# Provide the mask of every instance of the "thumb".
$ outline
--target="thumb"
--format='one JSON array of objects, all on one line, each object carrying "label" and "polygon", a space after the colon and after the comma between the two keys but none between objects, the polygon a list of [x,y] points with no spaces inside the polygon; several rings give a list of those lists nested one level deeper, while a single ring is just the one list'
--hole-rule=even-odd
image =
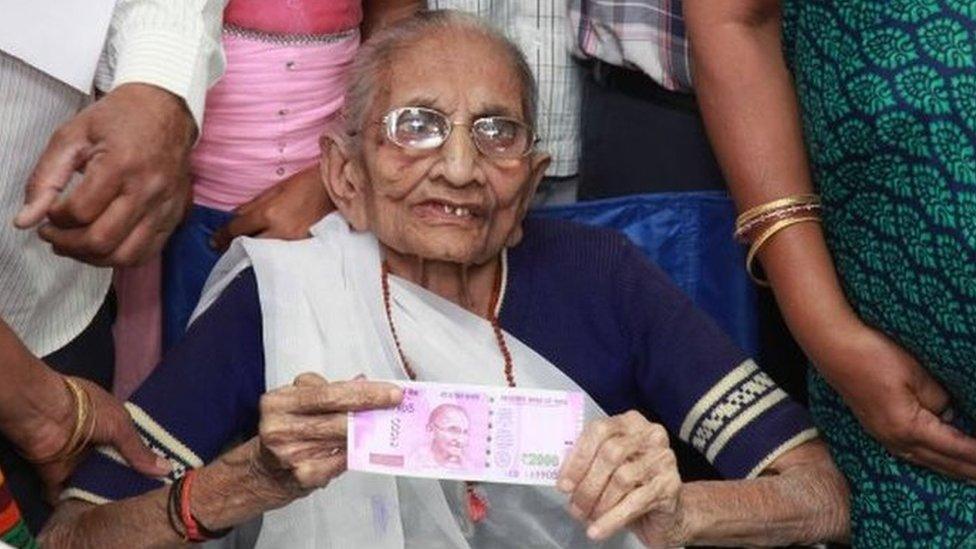
[{"label": "thumb", "polygon": [[919,374],[916,383],[916,396],[921,406],[932,413],[936,416],[940,416],[950,404],[951,398],[947,391],[927,372],[923,370]]},{"label": "thumb", "polygon": [[25,204],[14,219],[14,226],[25,229],[35,226],[43,220],[51,207],[65,189],[73,173],[85,164],[86,152],[90,144],[85,138],[77,139],[66,138],[62,139],[53,139],[38,161],[26,188]]},{"label": "thumb", "polygon": [[172,468],[168,461],[152,452],[141,440],[131,421],[125,421],[117,433],[110,442],[133,469],[143,474],[153,476],[161,476],[170,473]]}]

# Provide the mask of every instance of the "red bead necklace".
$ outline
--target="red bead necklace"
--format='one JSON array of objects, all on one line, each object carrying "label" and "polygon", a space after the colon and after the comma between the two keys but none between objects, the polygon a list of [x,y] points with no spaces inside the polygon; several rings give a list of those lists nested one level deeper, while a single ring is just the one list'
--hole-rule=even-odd
[{"label": "red bead necklace", "polygon": [[[500,351],[504,360],[504,373],[508,387],[516,387],[512,357],[501,329],[497,313],[497,306],[500,298],[504,267],[500,265],[495,278],[489,308],[489,319]],[[403,369],[409,379],[416,381],[417,375],[410,365],[402,349],[392,314],[389,281],[389,265],[384,261],[382,265],[382,271],[381,284],[385,311],[391,332]],[[484,519],[487,515],[488,505],[484,498],[474,491],[475,483],[471,482],[465,482],[469,518],[476,523]]]}]

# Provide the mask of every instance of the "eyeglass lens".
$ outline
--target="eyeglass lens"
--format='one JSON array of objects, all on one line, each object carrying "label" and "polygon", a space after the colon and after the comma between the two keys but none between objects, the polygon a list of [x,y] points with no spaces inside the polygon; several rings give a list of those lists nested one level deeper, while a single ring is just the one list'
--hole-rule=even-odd
[{"label": "eyeglass lens", "polygon": [[[430,109],[409,107],[391,111],[392,120],[388,120],[388,128],[391,140],[403,147],[424,150],[436,148],[442,145],[450,133],[452,126],[446,116],[439,112]],[[525,155],[531,143],[530,132],[526,126],[515,120],[502,117],[485,117],[475,121],[471,128],[471,132],[475,145],[483,155],[498,158],[512,158]]]}]

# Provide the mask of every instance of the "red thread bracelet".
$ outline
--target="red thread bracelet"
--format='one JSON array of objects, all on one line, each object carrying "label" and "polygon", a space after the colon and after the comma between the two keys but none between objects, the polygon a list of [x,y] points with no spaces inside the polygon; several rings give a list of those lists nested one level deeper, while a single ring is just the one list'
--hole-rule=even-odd
[{"label": "red thread bracelet", "polygon": [[189,469],[184,477],[180,495],[180,517],[184,525],[188,541],[196,543],[207,541],[207,539],[201,535],[198,525],[190,510],[190,495],[193,482],[197,471],[193,469]]}]

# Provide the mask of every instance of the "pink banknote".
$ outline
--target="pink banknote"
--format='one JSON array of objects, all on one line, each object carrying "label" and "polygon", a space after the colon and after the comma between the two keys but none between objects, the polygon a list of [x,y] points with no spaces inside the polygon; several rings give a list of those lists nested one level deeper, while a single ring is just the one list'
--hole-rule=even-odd
[{"label": "pink banknote", "polygon": [[397,382],[404,387],[404,401],[394,409],[350,413],[348,421],[348,469],[360,471],[431,478],[543,485],[554,485],[560,468],[582,429],[584,401],[582,393],[473,385],[412,382]]}]

